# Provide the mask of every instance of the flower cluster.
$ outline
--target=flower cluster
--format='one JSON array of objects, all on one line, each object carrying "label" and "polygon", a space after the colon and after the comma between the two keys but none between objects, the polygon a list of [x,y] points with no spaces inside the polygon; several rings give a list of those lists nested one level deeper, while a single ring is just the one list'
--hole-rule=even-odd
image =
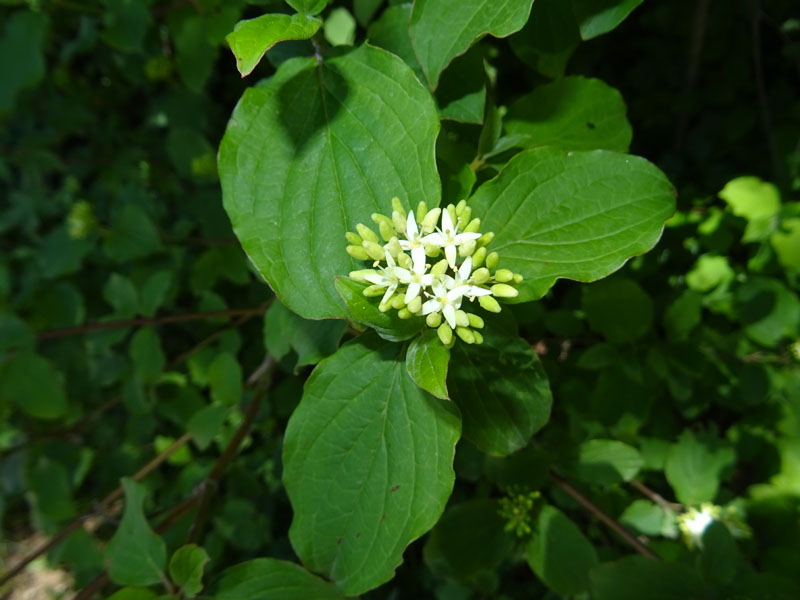
[{"label": "flower cluster", "polygon": [[374,213],[371,218],[378,228],[380,236],[363,224],[357,224],[355,232],[347,232],[347,252],[355,259],[373,261],[373,268],[354,271],[348,275],[354,280],[370,284],[363,292],[366,297],[381,297],[379,308],[383,313],[394,308],[400,317],[425,316],[428,327],[435,328],[443,344],[449,347],[455,342],[454,333],[467,344],[481,343],[483,338],[479,331],[484,325],[482,317],[462,310],[463,300],[473,302],[477,299],[480,306],[489,312],[500,312],[501,307],[495,298],[517,297],[518,291],[512,285],[522,282],[522,276],[505,269],[498,269],[499,257],[496,252],[488,252],[486,247],[495,238],[493,233],[480,234],[480,219],[472,218],[471,209],[463,200],[457,205],[428,210],[425,202],[420,202],[416,210],[407,214],[398,198],[394,198],[392,217]]}]

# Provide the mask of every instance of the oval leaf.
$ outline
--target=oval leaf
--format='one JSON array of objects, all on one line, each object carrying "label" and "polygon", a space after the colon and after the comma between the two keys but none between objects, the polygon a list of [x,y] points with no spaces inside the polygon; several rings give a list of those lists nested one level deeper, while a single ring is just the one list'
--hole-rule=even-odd
[{"label": "oval leaf", "polygon": [[360,594],[389,580],[402,560],[403,548],[434,525],[444,508],[454,482],[453,466],[454,447],[460,433],[460,421],[454,406],[424,393],[410,378],[402,359],[405,347],[380,340],[375,334],[367,334],[348,344],[319,364],[308,380],[302,400],[289,421],[284,444],[284,483],[295,513],[289,536],[299,557],[306,566],[333,579],[346,594]]},{"label": "oval leaf", "polygon": [[15,355],[4,364],[0,363],[0,408],[4,408],[7,402],[15,403],[21,410],[33,417],[43,419],[55,419],[61,417],[68,409],[67,400],[59,373],[48,360],[31,351],[24,351]]},{"label": "oval leaf", "polygon": [[477,40],[487,34],[502,38],[521,29],[529,17],[533,0],[415,0],[409,23],[409,32],[415,52],[431,89],[436,89],[441,72],[449,65],[453,58],[462,54]]},{"label": "oval leaf", "polygon": [[644,462],[638,450],[622,442],[615,440],[592,439],[582,443],[578,448],[576,460],[571,470],[573,476],[588,483],[611,484],[630,480],[639,472]]},{"label": "oval leaf", "polygon": [[344,597],[335,586],[313,575],[298,565],[290,562],[265,558],[259,558],[228,568],[223,574],[217,586],[217,593],[213,596],[215,600],[306,600],[310,598],[317,600],[343,600]]},{"label": "oval leaf", "polygon": [[525,151],[513,157],[498,176],[480,187],[471,200],[473,211],[483,219],[482,230],[496,232],[495,243],[489,248],[500,253],[502,267],[521,273],[526,279],[518,286],[519,296],[513,301],[520,302],[541,298],[560,277],[586,282],[605,277],[622,266],[630,257],[648,251],[659,239],[666,219],[675,211],[675,190],[661,171],[642,158],[601,150],[589,152],[568,152],[549,147]]},{"label": "oval leaf", "polygon": [[434,330],[428,330],[422,335],[413,340],[409,346],[406,357],[407,368],[410,376],[419,387],[440,398],[447,399],[448,395],[446,383],[448,364],[450,357],[450,350],[442,344]]},{"label": "oval leaf", "polygon": [[338,277],[335,281],[335,287],[346,303],[350,318],[356,323],[367,326],[375,330],[379,336],[389,341],[400,341],[408,339],[417,334],[425,325],[424,319],[417,317],[403,320],[398,317],[396,311],[381,312],[378,308],[378,302],[366,297],[362,293],[366,286],[345,277]]},{"label": "oval leaf", "polygon": [[572,0],[572,5],[575,16],[580,25],[581,39],[588,40],[609,32],[618,26],[635,8],[645,0]]},{"label": "oval leaf", "polygon": [[409,68],[393,54],[368,46],[364,46],[321,63],[314,58],[298,58],[286,61],[264,87],[248,89],[235,110],[220,148],[219,167],[225,207],[244,250],[287,307],[306,318],[347,317],[346,306],[334,289],[334,278],[364,265],[347,256],[344,234],[359,222],[369,223],[372,212],[390,213],[391,198],[397,196],[406,204],[424,199],[430,207],[439,204],[440,186],[434,159],[434,146],[439,126],[434,101]]},{"label": "oval leaf", "polygon": [[319,29],[322,24],[320,20],[303,14],[288,15],[282,14],[267,14],[260,17],[241,21],[236,24],[233,31],[226,38],[236,58],[237,68],[243,77],[251,73],[267,51],[278,42],[286,40],[303,40],[312,37]]},{"label": "oval leaf", "polygon": [[502,456],[509,454],[527,445],[532,435],[547,423],[549,418],[552,401],[548,380],[540,361],[527,342],[515,335],[495,332],[487,328],[484,334],[484,343],[479,345],[457,344],[452,348],[448,384],[451,397],[462,411],[464,436],[487,453]]}]

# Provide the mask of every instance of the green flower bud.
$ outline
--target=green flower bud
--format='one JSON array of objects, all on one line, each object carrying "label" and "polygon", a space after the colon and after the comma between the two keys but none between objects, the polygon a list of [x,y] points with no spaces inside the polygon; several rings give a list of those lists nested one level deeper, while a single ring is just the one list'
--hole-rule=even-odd
[{"label": "green flower bud", "polygon": [[416,296],[416,297],[412,299],[407,306],[408,310],[412,313],[416,314],[416,313],[420,312],[422,304],[422,299],[420,296]]},{"label": "green flower bud", "polygon": [[355,281],[362,283],[366,283],[367,281],[365,277],[367,275],[373,275],[378,273],[372,269],[365,269],[361,270],[351,271],[348,276]]},{"label": "green flower bud", "polygon": [[392,297],[391,304],[392,308],[399,310],[405,307],[404,294],[397,294]]},{"label": "green flower bud", "polygon": [[449,266],[446,259],[442,259],[432,266],[431,271],[432,275],[443,275],[447,270]]},{"label": "green flower bud", "polygon": [[458,217],[462,216],[463,212],[467,206],[467,203],[465,199],[461,199],[455,207],[456,215]]},{"label": "green flower bud", "polygon": [[399,265],[403,268],[409,270],[413,267],[413,262],[411,258],[407,255],[401,252],[396,258]]},{"label": "green flower bud", "polygon": [[475,340],[474,344],[482,344],[484,340],[484,339],[481,333],[477,331],[472,331]]},{"label": "green flower bud", "polygon": [[408,319],[412,317],[413,315],[411,311],[410,312],[408,308],[403,308],[398,311],[398,318],[403,319]]},{"label": "green flower bud", "polygon": [[500,283],[506,283],[513,280],[514,276],[513,272],[507,269],[498,269],[495,273],[495,280]]},{"label": "green flower bud", "polygon": [[453,334],[452,330],[447,323],[442,323],[437,329],[438,336],[442,342],[445,346],[449,345],[453,340]]},{"label": "green flower bud", "polygon": [[369,256],[366,251],[362,246],[349,245],[346,248],[347,253],[352,257],[358,260],[368,260]]},{"label": "green flower bud", "polygon": [[348,242],[353,245],[360,246],[362,243],[362,238],[356,234],[352,232],[346,232],[345,236]]},{"label": "green flower bud", "polygon": [[391,240],[394,235],[395,237],[395,230],[392,223],[390,219],[386,218],[378,223],[379,231],[383,240],[387,242]]},{"label": "green flower bud", "polygon": [[487,282],[490,278],[490,272],[487,268],[484,267],[477,269],[472,273],[471,280],[474,284],[479,285]]},{"label": "green flower bud", "polygon": [[384,287],[377,285],[371,285],[366,288],[362,292],[365,297],[374,297],[381,296],[385,293],[386,289]]},{"label": "green flower bud", "polygon": [[467,344],[475,344],[475,338],[474,333],[470,329],[463,327],[457,327],[455,331],[458,336]]},{"label": "green flower bud", "polygon": [[406,217],[401,213],[397,211],[393,211],[391,220],[394,227],[397,233],[405,233],[406,229]]},{"label": "green flower bud", "polygon": [[415,215],[417,223],[421,223],[426,215],[428,210],[425,201],[420,201],[417,208]]},{"label": "green flower bud", "polygon": [[473,218],[468,224],[463,231],[470,233],[478,233],[480,230],[481,220],[478,218]]},{"label": "green flower bud", "polygon": [[378,242],[378,237],[375,232],[363,224],[360,223],[356,225],[357,232],[363,240],[367,241]]},{"label": "green flower bud", "polygon": [[482,308],[490,312],[497,313],[501,312],[501,306],[492,296],[486,295],[478,297],[479,303]]},{"label": "green flower bud", "polygon": [[485,324],[484,320],[478,315],[472,313],[468,313],[467,316],[468,316],[469,326],[475,329],[482,329]]},{"label": "green flower bud", "polygon": [[479,247],[488,246],[493,240],[496,235],[492,232],[488,232],[484,234],[478,239],[477,243]]},{"label": "green flower bud", "polygon": [[454,205],[451,204],[447,205],[446,210],[450,213],[451,221],[455,224],[457,221],[456,209]]},{"label": "green flower bud", "polygon": [[441,209],[437,207],[428,211],[423,219],[419,219],[422,225],[421,229],[423,233],[429,233],[433,232],[435,228],[441,213]]},{"label": "green flower bud", "polygon": [[399,212],[405,221],[406,215],[405,209],[402,203],[398,197],[392,197],[392,203],[393,211]]},{"label": "green flower bud", "polygon": [[518,290],[507,284],[500,283],[494,285],[491,287],[492,295],[497,297],[506,298],[512,298],[518,296]]},{"label": "green flower bud", "polygon": [[362,244],[362,248],[365,250],[369,257],[376,261],[381,261],[385,259],[385,254],[383,249],[381,245],[374,241],[365,240]]},{"label": "green flower bud", "polygon": [[379,311],[384,313],[388,311],[392,308],[392,303],[393,299],[398,296],[394,296],[390,297],[386,302],[382,302],[379,306]]},{"label": "green flower bud", "polygon": [[439,256],[441,252],[440,248],[430,244],[425,244],[424,247],[426,255],[431,258],[435,258]]},{"label": "green flower bud", "polygon": [[485,247],[481,247],[474,252],[472,256],[472,260],[473,268],[477,269],[479,267],[483,264],[485,259],[487,255],[487,251]]},{"label": "green flower bud", "polygon": [[458,251],[458,255],[464,258],[471,256],[474,252],[476,248],[476,240],[467,240],[460,244]]},{"label": "green flower bud", "polygon": [[514,283],[517,284],[521,283],[523,280],[523,276],[520,274],[514,274],[513,279]]},{"label": "green flower bud", "polygon": [[459,218],[462,224],[466,224],[470,222],[472,214],[472,208],[467,205],[459,216]]},{"label": "green flower bud", "polygon": [[392,236],[386,245],[386,249],[389,253],[392,258],[397,259],[402,252],[402,248],[397,237]]},{"label": "green flower bud", "polygon": [[496,269],[498,265],[499,261],[499,256],[497,252],[492,252],[487,255],[485,262],[487,268],[492,269]]},{"label": "green flower bud", "polygon": [[457,310],[455,314],[457,326],[462,327],[469,327],[469,320],[468,316],[466,312],[462,310]]},{"label": "green flower bud", "polygon": [[442,321],[442,316],[440,312],[432,312],[427,315],[426,319],[426,323],[429,327],[434,328],[438,328]]}]

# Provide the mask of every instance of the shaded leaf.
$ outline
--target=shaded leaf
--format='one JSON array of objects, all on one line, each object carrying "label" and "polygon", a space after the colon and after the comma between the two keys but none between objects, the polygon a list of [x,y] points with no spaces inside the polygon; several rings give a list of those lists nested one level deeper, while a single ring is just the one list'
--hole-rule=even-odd
[{"label": "shaded leaf", "polygon": [[641,556],[631,556],[617,561],[601,564],[593,570],[591,576],[593,597],[597,600],[641,600],[645,597],[649,600],[707,600],[710,596],[698,572],[689,565],[677,563],[660,562]]},{"label": "shaded leaf", "polygon": [[47,359],[29,350],[17,353],[5,362],[0,364],[0,406],[4,407],[13,403],[21,410],[30,416],[42,419],[57,419],[67,411],[67,400],[59,373]]},{"label": "shaded leaf", "polygon": [[645,336],[651,328],[654,311],[653,302],[637,282],[626,278],[614,277],[582,287],[583,296],[582,303],[591,328],[600,333],[610,342],[618,344],[632,342]]},{"label": "shaded leaf", "polygon": [[592,439],[582,443],[578,448],[576,461],[571,471],[573,476],[588,483],[611,484],[630,480],[639,472],[644,462],[640,454],[635,448],[617,440]]},{"label": "shaded leaf", "polygon": [[406,365],[410,376],[419,387],[440,398],[447,399],[448,395],[446,383],[448,364],[450,357],[450,350],[442,344],[434,330],[428,330],[410,343],[406,356]]},{"label": "shaded leaf", "polygon": [[10,111],[19,92],[36,84],[44,77],[45,71],[44,55],[42,49],[45,31],[45,18],[43,14],[30,11],[17,11],[6,17],[0,40],[0,71],[3,75],[0,79],[0,114]]},{"label": "shaded leaf", "polygon": [[727,446],[698,438],[687,429],[670,449],[665,466],[665,476],[675,492],[676,498],[682,503],[689,505],[711,502],[715,499],[723,473],[733,464],[735,457],[733,449]]},{"label": "shaded leaf", "polygon": [[398,317],[396,311],[381,312],[378,308],[378,302],[373,299],[365,297],[362,293],[366,286],[345,277],[340,277],[335,280],[336,289],[345,301],[352,320],[359,324],[367,326],[375,330],[379,336],[389,341],[402,341],[410,338],[426,327],[424,319],[417,317],[403,320]]},{"label": "shaded leaf", "polygon": [[182,591],[183,595],[190,598],[196,596],[203,588],[202,579],[204,566],[210,559],[207,553],[204,549],[193,544],[188,544],[175,551],[169,562],[169,571],[171,579]]},{"label": "shaded leaf", "polygon": [[618,26],[643,0],[572,0],[573,11],[579,24],[582,39],[587,40],[609,32]]}]

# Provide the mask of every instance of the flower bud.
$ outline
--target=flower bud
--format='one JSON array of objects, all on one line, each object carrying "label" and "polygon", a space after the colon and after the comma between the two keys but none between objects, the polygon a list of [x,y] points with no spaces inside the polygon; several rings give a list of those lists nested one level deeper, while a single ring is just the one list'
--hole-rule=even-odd
[{"label": "flower bud", "polygon": [[381,296],[385,293],[386,289],[384,287],[377,285],[371,285],[366,288],[362,292],[365,297],[374,297]]},{"label": "flower bud", "polygon": [[405,233],[406,229],[406,220],[405,216],[401,213],[395,210],[392,214],[391,220],[394,227],[397,233]]},{"label": "flower bud", "polygon": [[467,316],[468,316],[469,326],[476,329],[480,329],[484,327],[485,323],[481,317],[477,315],[472,313],[468,313]]},{"label": "flower bud", "polygon": [[366,252],[369,257],[376,261],[381,261],[385,259],[385,254],[383,248],[377,242],[373,241],[366,240],[362,243],[362,247]]},{"label": "flower bud", "polygon": [[431,271],[432,275],[443,275],[447,270],[449,266],[446,259],[442,259],[432,266]]},{"label": "flower bud", "polygon": [[457,310],[455,314],[455,318],[457,326],[462,327],[469,327],[469,320],[468,316],[466,312],[462,310]]},{"label": "flower bud", "polygon": [[467,344],[475,344],[475,338],[474,333],[470,329],[463,327],[457,327],[455,331],[458,336]]},{"label": "flower bud", "polygon": [[417,223],[421,223],[426,215],[428,210],[425,201],[420,201],[417,208],[415,215]]},{"label": "flower bud", "polygon": [[491,296],[486,295],[479,297],[479,303],[482,308],[490,312],[497,313],[501,312],[501,307],[497,301]]},{"label": "flower bud", "polygon": [[513,272],[507,269],[498,269],[494,274],[496,282],[502,283],[506,283],[513,280],[514,276]]},{"label": "flower bud", "polygon": [[506,298],[512,298],[518,296],[518,290],[507,284],[500,283],[494,285],[491,287],[492,295],[497,297]]},{"label": "flower bud", "polygon": [[416,314],[421,310],[422,303],[422,299],[420,296],[416,296],[408,303],[407,307],[410,312]]},{"label": "flower bud", "polygon": [[478,239],[477,243],[479,247],[488,246],[493,240],[496,235],[492,232],[487,232]]},{"label": "flower bud", "polygon": [[392,308],[391,301],[391,297],[390,300],[387,302],[379,304],[379,311],[383,313],[387,312]]},{"label": "flower bud", "polygon": [[488,269],[493,269],[497,268],[499,261],[499,256],[497,252],[492,252],[487,255],[485,263]]},{"label": "flower bud", "polygon": [[462,224],[466,224],[470,222],[472,214],[472,208],[467,205],[459,216],[460,221]]},{"label": "flower bud", "polygon": [[412,317],[413,315],[411,311],[409,311],[409,309],[404,307],[398,311],[398,318],[403,319],[408,319]]},{"label": "flower bud", "polygon": [[459,246],[458,251],[459,256],[464,257],[464,258],[472,255],[476,248],[476,240],[466,240]]},{"label": "flower bud", "polygon": [[463,213],[463,212],[467,206],[466,200],[462,198],[455,207],[456,216],[461,217]]},{"label": "flower bud", "polygon": [[369,256],[366,251],[362,246],[349,245],[346,248],[347,253],[352,257],[358,260],[368,260]]},{"label": "flower bud", "polygon": [[413,261],[407,254],[400,252],[396,258],[399,265],[404,269],[411,270],[413,266]]},{"label": "flower bud", "polygon": [[389,253],[392,258],[397,259],[402,252],[402,248],[397,237],[392,236],[388,242],[385,246],[385,248]]},{"label": "flower bud", "polygon": [[478,233],[480,229],[481,221],[479,218],[473,218],[468,224],[463,231],[470,233]]},{"label": "flower bud", "polygon": [[374,231],[367,227],[366,225],[360,223],[356,225],[357,232],[363,240],[367,241],[378,242],[378,238]]},{"label": "flower bud", "polygon": [[482,265],[487,255],[487,251],[485,247],[481,247],[476,250],[473,254],[472,259],[473,268],[477,268]]},{"label": "flower bud", "polygon": [[490,273],[488,269],[484,267],[481,267],[473,272],[470,279],[474,284],[479,285],[487,282],[490,278]]},{"label": "flower bud", "polygon": [[355,233],[351,232],[345,232],[345,236],[348,242],[353,245],[360,246],[362,242],[362,238]]},{"label": "flower bud", "polygon": [[395,235],[395,231],[392,221],[385,216],[385,220],[381,220],[378,224],[380,233],[383,240],[388,242]]},{"label": "flower bud", "polygon": [[405,307],[404,294],[397,294],[392,297],[391,304],[392,308],[399,310]]},{"label": "flower bud", "polygon": [[432,312],[427,315],[426,319],[426,323],[429,327],[434,328],[438,328],[442,321],[442,316],[440,312]]},{"label": "flower bud", "polygon": [[513,279],[514,283],[517,284],[521,283],[523,281],[523,277],[522,275],[517,273],[518,274],[514,274]]},{"label": "flower bud", "polygon": [[421,220],[422,228],[421,228],[423,233],[429,233],[433,232],[435,228],[442,210],[439,207],[432,209],[426,213],[425,217]]},{"label": "flower bud", "polygon": [[472,332],[475,340],[474,344],[482,344],[484,340],[484,339],[481,333],[473,330]]},{"label": "flower bud", "polygon": [[393,211],[399,212],[405,221],[406,215],[405,209],[402,203],[398,197],[392,197],[392,203]]},{"label": "flower bud", "polygon": [[377,274],[375,270],[371,269],[365,269],[361,270],[351,271],[348,276],[355,281],[362,283],[366,283],[367,281],[365,277],[367,275],[372,275]]},{"label": "flower bud", "polygon": [[424,247],[426,255],[431,258],[435,258],[439,256],[442,250],[438,247],[430,244],[424,244]]},{"label": "flower bud", "polygon": [[452,330],[447,323],[442,323],[437,329],[438,336],[444,345],[447,346],[453,341],[453,334]]},{"label": "flower bud", "polygon": [[450,205],[447,205],[446,209],[450,215],[451,220],[454,225],[457,221],[457,218],[455,206],[452,204],[448,204]]}]

